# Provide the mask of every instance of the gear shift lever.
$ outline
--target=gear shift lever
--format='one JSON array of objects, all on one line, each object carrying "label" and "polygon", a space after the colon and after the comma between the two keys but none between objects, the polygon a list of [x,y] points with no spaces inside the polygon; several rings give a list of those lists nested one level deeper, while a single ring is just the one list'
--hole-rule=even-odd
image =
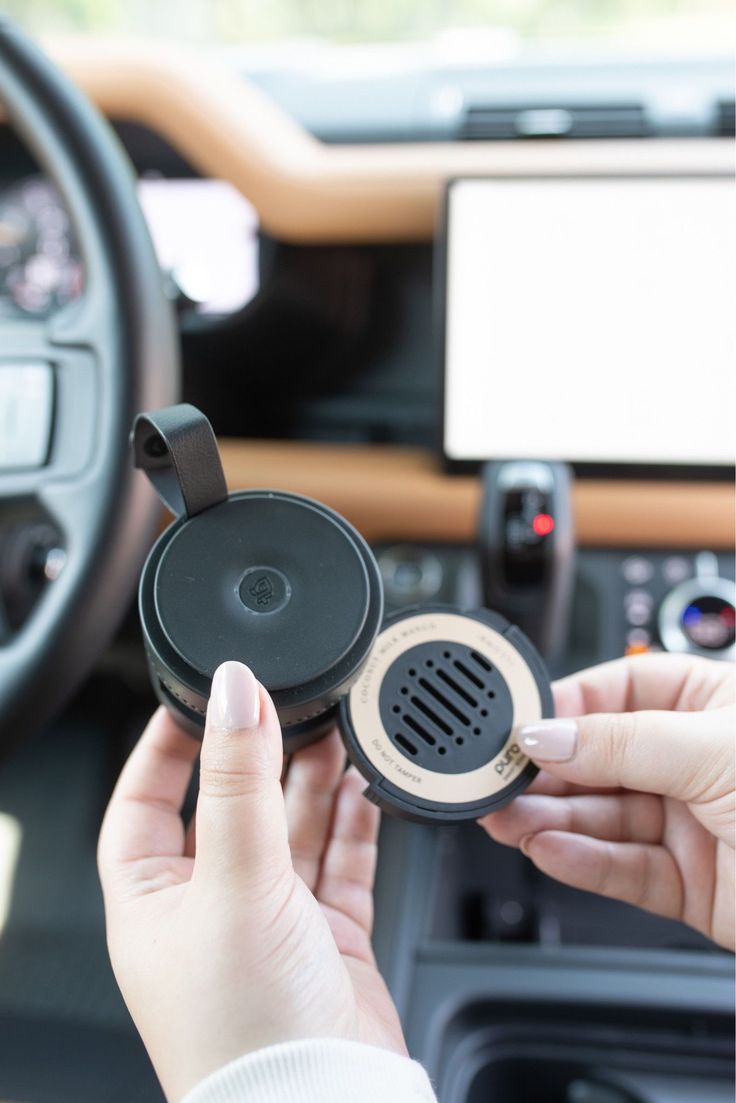
[{"label": "gear shift lever", "polygon": [[483,484],[480,524],[480,549],[483,604],[500,612],[523,630],[548,660],[555,661],[567,641],[574,572],[574,533],[571,499],[572,473],[566,464],[537,461],[495,461],[485,464],[482,474]]}]

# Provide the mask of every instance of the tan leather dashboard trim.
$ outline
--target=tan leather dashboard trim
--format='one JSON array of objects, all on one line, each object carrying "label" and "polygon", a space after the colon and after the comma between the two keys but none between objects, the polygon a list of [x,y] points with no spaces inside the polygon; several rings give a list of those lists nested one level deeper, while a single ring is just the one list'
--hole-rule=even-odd
[{"label": "tan leather dashboard trim", "polygon": [[[365,447],[284,442],[225,440],[220,443],[229,489],[255,487],[291,490],[319,499],[341,512],[370,540],[473,542],[481,492],[478,478],[447,475],[441,471],[434,456],[423,450],[383,446]],[[574,503],[578,539],[583,545],[727,549],[733,547],[736,518],[734,489],[730,483],[580,480],[575,484]]]},{"label": "tan leather dashboard trim", "polygon": [[160,134],[203,174],[228,180],[255,204],[265,231],[284,240],[308,242],[428,240],[435,232],[443,184],[448,178],[471,174],[686,174],[732,172],[733,144],[729,139],[628,141],[517,141],[328,146],[318,141],[258,89],[219,60],[182,49],[88,38],[83,40],[45,43],[50,52],[110,119],[138,121]]}]

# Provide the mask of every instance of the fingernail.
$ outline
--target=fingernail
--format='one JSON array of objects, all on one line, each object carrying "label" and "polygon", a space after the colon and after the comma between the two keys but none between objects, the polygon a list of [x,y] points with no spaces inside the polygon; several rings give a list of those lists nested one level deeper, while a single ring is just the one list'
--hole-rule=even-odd
[{"label": "fingernail", "polygon": [[570,719],[551,719],[523,727],[519,733],[521,746],[527,755],[536,761],[563,762],[569,760],[575,756],[577,740],[577,723]]},{"label": "fingernail", "polygon": [[529,844],[535,835],[529,834],[520,839],[519,847],[522,852],[525,856],[529,857]]},{"label": "fingernail", "polygon": [[258,725],[260,714],[260,702],[258,682],[250,669],[240,662],[229,661],[220,665],[215,672],[212,683],[212,688],[208,710],[208,721],[212,727],[225,730],[251,729]]}]

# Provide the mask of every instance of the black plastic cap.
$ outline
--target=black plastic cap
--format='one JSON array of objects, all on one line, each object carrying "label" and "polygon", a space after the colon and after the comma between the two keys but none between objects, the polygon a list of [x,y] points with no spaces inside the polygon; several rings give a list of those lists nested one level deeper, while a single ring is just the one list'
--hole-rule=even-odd
[{"label": "black plastic cap", "polygon": [[214,671],[221,662],[234,659],[247,664],[272,696],[281,722],[286,750],[292,751],[322,736],[334,721],[336,707],[362,669],[378,632],[383,612],[382,582],[374,556],[365,541],[345,519],[322,504],[294,494],[265,490],[238,493],[192,517],[179,519],[166,530],[152,550],[141,577],[140,612],[148,660],[158,696],[192,734],[201,734]]}]

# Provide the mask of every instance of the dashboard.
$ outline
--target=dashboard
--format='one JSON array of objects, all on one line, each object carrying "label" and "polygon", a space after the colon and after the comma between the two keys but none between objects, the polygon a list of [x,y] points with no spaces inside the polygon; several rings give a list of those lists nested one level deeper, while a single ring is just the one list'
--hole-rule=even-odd
[{"label": "dashboard", "polygon": [[[223,438],[230,485],[273,483],[321,498],[340,509],[373,539],[472,541],[480,489],[473,472],[447,474],[438,447],[442,387],[433,245],[448,177],[566,177],[719,175],[732,173],[733,146],[725,65],[702,61],[687,67],[613,66],[604,61],[593,70],[572,61],[567,88],[580,108],[593,97],[610,104],[616,86],[642,104],[646,125],[637,132],[605,125],[598,138],[573,128],[554,137],[523,129],[466,126],[469,109],[498,102],[502,77],[517,107],[552,109],[563,94],[563,68],[553,72],[541,103],[541,69],[505,69],[492,79],[453,70],[411,75],[419,102],[437,103],[436,87],[452,87],[463,95],[445,97],[459,113],[424,130],[415,119],[400,132],[363,123],[318,126],[318,106],[330,102],[344,116],[359,91],[367,112],[381,111],[381,102],[366,100],[357,74],[344,71],[327,82],[318,68],[288,80],[276,67],[248,69],[173,50],[108,42],[51,44],[52,53],[107,115],[132,159],[153,236],[179,311],[186,397],[204,409]],[[681,471],[676,481],[647,468],[618,481],[602,470],[577,481],[574,493],[580,541],[596,547],[727,548],[732,544],[734,512],[731,485]],[[9,150],[6,129],[0,125],[3,206],[2,310],[45,312],[78,293],[83,279],[71,230],[47,196],[62,237],[40,231],[23,211],[19,191],[38,189],[37,170]],[[685,82],[702,108],[684,120],[685,100],[663,94]],[[409,101],[396,99],[396,119]],[[28,276],[47,280],[42,292]],[[400,77],[386,76],[388,92]]]}]

